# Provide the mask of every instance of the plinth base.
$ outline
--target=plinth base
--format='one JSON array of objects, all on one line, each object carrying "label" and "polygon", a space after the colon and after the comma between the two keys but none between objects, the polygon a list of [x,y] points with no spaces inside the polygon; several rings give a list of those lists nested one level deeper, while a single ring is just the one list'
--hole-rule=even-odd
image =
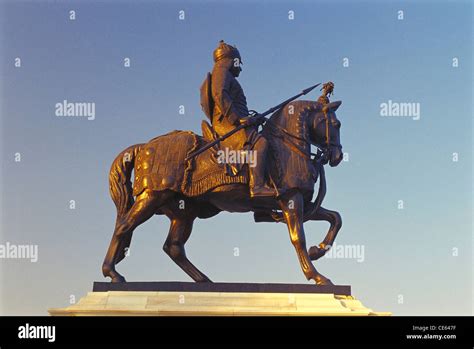
[{"label": "plinth base", "polygon": [[[197,285],[198,291],[108,291],[90,292],[77,303],[65,308],[49,309],[49,313],[54,316],[347,316],[392,315],[388,312],[376,312],[366,307],[359,301],[350,295],[337,295],[333,293],[327,293],[327,289],[322,289],[312,284],[312,292],[303,293],[296,288],[297,285],[285,285],[294,289],[297,293],[283,292],[282,283],[277,292],[268,292],[268,284],[262,284],[267,292],[231,292],[227,291],[213,292],[202,291],[202,286]],[[234,289],[253,290],[247,285],[260,285],[258,284],[234,284]],[[185,285],[185,289],[193,288],[192,283],[181,283]],[[211,287],[219,287],[219,283]],[[124,289],[130,288],[123,284]],[[175,285],[180,283],[171,283]]]}]

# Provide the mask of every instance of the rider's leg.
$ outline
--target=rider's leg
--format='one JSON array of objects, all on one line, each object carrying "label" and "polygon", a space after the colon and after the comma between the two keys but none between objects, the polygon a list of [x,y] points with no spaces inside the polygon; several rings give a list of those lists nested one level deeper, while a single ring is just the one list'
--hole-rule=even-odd
[{"label": "rider's leg", "polygon": [[270,196],[275,196],[277,195],[276,191],[272,188],[265,187],[265,183],[264,179],[265,173],[265,167],[266,155],[268,147],[267,140],[261,135],[256,142],[252,150],[255,151],[256,161],[253,167],[249,163],[250,184],[250,193],[251,197]]}]

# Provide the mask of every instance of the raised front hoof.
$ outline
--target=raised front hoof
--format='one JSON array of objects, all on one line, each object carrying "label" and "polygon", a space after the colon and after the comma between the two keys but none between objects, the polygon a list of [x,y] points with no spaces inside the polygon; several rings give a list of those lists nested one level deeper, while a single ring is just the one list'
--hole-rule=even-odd
[{"label": "raised front hoof", "polygon": [[324,256],[327,251],[327,250],[319,248],[318,246],[312,246],[308,251],[309,258],[313,261],[314,261]]}]

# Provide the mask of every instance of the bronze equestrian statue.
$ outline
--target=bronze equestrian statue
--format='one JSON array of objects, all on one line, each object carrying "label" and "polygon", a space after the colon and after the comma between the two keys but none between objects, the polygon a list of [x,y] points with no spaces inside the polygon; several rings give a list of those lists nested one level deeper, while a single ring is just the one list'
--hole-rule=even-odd
[{"label": "bronze equestrian statue", "polygon": [[[341,162],[343,154],[340,139],[340,123],[335,113],[342,102],[330,102],[329,97],[334,87],[333,83],[324,83],[322,96],[316,101],[292,101],[313,88],[309,89],[262,114],[248,110],[245,96],[237,78],[241,70],[241,58],[238,49],[221,41],[214,53],[214,67],[201,86],[201,102],[204,112],[211,122],[202,121],[202,137],[189,131],[174,131],[155,138],[146,143],[132,145],[121,152],[112,163],[109,176],[109,190],[117,209],[116,226],[102,268],[104,277],[110,277],[112,282],[125,282],[125,278],[114,267],[125,257],[135,228],[155,215],[166,215],[172,222],[163,249],[196,283],[212,281],[188,260],[184,246],[192,231],[195,218],[210,218],[222,211],[233,212],[254,212],[255,222],[284,222],[288,227],[291,242],[295,248],[304,275],[319,285],[332,285],[331,281],[316,270],[311,261],[322,257],[333,244],[342,223],[339,213],[321,207],[326,191],[324,165],[336,166]],[[319,245],[307,249],[303,224],[307,220],[323,220],[331,223],[325,238]],[[245,155],[254,154],[255,164],[219,160],[224,150]],[[319,188],[316,199],[312,201],[315,185],[319,178]],[[319,149],[315,155],[311,151],[311,144]],[[263,116],[274,112],[268,119]],[[132,186],[132,170],[135,175]]]}]

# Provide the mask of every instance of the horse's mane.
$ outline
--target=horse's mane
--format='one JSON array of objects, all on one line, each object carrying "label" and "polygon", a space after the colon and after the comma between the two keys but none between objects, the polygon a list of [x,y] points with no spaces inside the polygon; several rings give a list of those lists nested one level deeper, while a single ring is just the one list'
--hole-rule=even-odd
[{"label": "horse's mane", "polygon": [[301,100],[303,101],[295,101],[288,104],[283,108],[274,113],[266,124],[265,127],[266,132],[273,133],[279,133],[278,130],[286,130],[290,135],[296,136],[295,140],[298,145],[305,148],[309,140],[308,117],[311,114],[322,110],[322,104],[315,101]]}]

